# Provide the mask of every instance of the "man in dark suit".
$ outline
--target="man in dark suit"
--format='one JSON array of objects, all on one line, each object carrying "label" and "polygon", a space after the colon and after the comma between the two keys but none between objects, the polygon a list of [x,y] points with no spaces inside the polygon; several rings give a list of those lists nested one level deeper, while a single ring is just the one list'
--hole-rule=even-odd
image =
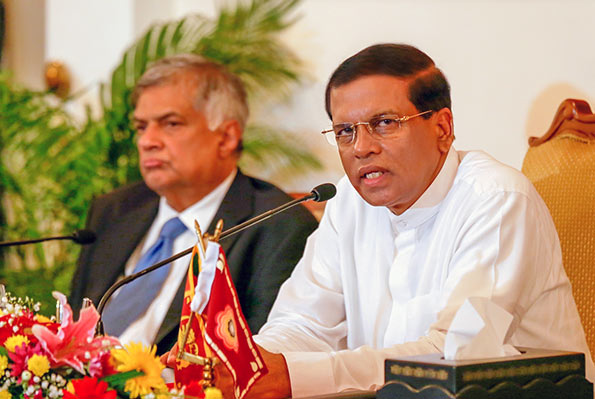
[{"label": "man in dark suit", "polygon": [[[145,180],[116,190],[93,201],[86,225],[98,235],[95,244],[83,248],[73,280],[70,302],[77,313],[84,297],[88,297],[97,303],[108,287],[124,274],[131,274],[160,240],[164,225],[176,218],[182,227],[170,246],[174,254],[196,243],[193,222],[195,218],[204,230],[212,231],[217,221],[222,218],[226,229],[290,200],[289,196],[269,183],[243,175],[237,168],[243,130],[248,114],[245,92],[240,80],[221,66],[194,55],[180,55],[162,59],[151,66],[139,80],[133,94],[134,114],[141,174]],[[251,228],[221,241],[245,316],[252,331],[256,332],[265,321],[280,285],[290,274],[301,255],[308,235],[316,228],[316,221],[306,209],[300,206],[291,209]],[[123,307],[109,304],[104,311],[107,334],[114,330],[123,342],[132,341],[158,344],[158,353],[168,350],[176,340],[181,310],[185,275],[188,261],[188,257],[174,261],[155,292],[137,291],[130,295],[123,288],[117,294],[119,303],[130,304],[125,296],[152,298],[136,319],[124,322],[130,314],[121,314]]]}]

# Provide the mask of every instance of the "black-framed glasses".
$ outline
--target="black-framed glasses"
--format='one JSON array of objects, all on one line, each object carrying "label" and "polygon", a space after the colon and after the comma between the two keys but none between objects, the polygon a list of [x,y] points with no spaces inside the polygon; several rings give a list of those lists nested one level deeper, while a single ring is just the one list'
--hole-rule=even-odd
[{"label": "black-framed glasses", "polygon": [[402,117],[395,115],[382,115],[372,118],[366,122],[342,123],[333,125],[331,129],[325,130],[321,132],[332,145],[346,146],[352,144],[356,136],[357,126],[364,125],[367,129],[371,136],[377,139],[382,139],[389,138],[398,132],[402,123],[416,117],[421,116],[433,112],[431,109],[417,114]]}]

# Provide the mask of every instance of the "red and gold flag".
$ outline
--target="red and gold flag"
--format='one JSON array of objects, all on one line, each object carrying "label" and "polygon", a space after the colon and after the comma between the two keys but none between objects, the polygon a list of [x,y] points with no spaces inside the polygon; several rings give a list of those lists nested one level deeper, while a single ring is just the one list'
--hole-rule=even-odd
[{"label": "red and gold flag", "polygon": [[[207,350],[211,353],[204,340],[204,319],[201,317],[190,317],[191,313],[191,302],[194,297],[200,268],[203,260],[198,245],[194,246],[187,274],[178,338],[178,348],[182,351],[183,338],[189,328],[186,344],[183,349],[186,352],[193,355],[203,357],[207,356]],[[174,370],[175,378],[175,385],[178,390],[190,385],[192,381],[202,378],[202,366],[178,359]]]},{"label": "red and gold flag", "polygon": [[[219,244],[208,240],[207,251],[203,257],[199,248],[194,249],[189,274],[196,265],[200,272],[198,280],[193,272],[191,285],[185,294],[183,311],[180,332],[180,338],[188,327],[190,311],[195,311],[201,317],[193,317],[187,342],[184,350],[194,355],[216,357],[228,369],[234,381],[235,398],[242,399],[251,387],[259,378],[267,373],[267,369],[254,341],[251,333],[241,309],[236,290],[232,280],[224,253]],[[176,384],[179,379],[184,385],[202,375],[202,366],[191,365],[182,360],[178,362],[180,371],[176,370]],[[190,295],[194,291],[192,301],[188,303],[186,294]]]}]

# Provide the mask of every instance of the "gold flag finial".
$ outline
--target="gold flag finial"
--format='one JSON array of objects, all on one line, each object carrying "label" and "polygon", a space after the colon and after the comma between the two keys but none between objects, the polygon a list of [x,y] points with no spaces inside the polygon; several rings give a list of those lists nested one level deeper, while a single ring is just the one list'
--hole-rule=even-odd
[{"label": "gold flag finial", "polygon": [[203,252],[206,252],[206,244],[205,244],[203,235],[198,222],[195,218],[194,223],[195,231],[197,235],[198,241],[201,246],[201,247],[203,250]]},{"label": "gold flag finial", "polygon": [[223,228],[223,220],[219,219],[216,225],[215,230],[213,234],[206,233],[204,234],[204,238],[209,241],[218,242],[220,236]]},{"label": "gold flag finial", "polygon": [[223,229],[223,219],[219,219],[216,225],[216,227],[212,239],[213,237],[213,241],[218,242],[220,236]]}]

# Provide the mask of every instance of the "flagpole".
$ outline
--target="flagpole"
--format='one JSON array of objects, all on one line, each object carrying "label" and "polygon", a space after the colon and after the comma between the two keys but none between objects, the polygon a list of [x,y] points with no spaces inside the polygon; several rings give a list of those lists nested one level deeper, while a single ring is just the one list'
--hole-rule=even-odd
[{"label": "flagpole", "polygon": [[[190,314],[182,340],[182,343],[177,355],[177,360],[184,360],[197,365],[203,366],[203,372],[202,385],[205,392],[210,388],[215,388],[214,381],[213,369],[217,362],[217,358],[212,356],[211,350],[205,342],[204,346],[206,357],[199,356],[186,352],[185,349],[194,316],[198,318],[199,326],[203,337],[205,333],[204,323],[200,315],[191,310]],[[207,246],[204,241],[212,241],[217,243],[221,235],[223,227],[223,221],[221,218],[217,223],[213,236],[206,233],[203,236],[199,224],[195,219],[195,230],[198,237],[198,242],[202,249],[202,255],[206,256]]]},{"label": "flagpole", "polygon": [[[184,333],[181,347],[178,352],[177,357],[178,360],[185,360],[193,363],[197,361],[201,361],[200,365],[204,365],[204,359],[198,356],[190,354],[184,351],[188,338],[191,325],[196,312],[191,311],[188,321],[186,325],[187,327]],[[195,218],[194,223],[195,230],[199,244],[202,249],[202,254],[206,254],[206,247],[204,241],[204,237],[201,231],[198,221]],[[199,319],[199,325],[204,334],[204,328],[203,323]],[[207,346],[205,344],[205,351],[207,350]],[[188,267],[192,267],[192,260],[190,266]],[[216,225],[219,226],[219,223]],[[219,222],[223,222],[221,220]]]}]

